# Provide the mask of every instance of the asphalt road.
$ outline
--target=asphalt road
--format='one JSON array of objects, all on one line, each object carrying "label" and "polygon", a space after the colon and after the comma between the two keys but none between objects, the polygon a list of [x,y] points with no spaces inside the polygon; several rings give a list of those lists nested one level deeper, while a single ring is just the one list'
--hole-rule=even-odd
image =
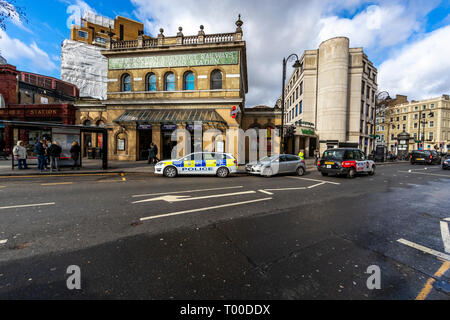
[{"label": "asphalt road", "polygon": [[[411,166],[407,164],[392,164],[378,167],[375,177],[363,176],[351,180],[337,177],[323,177],[313,170],[303,177],[283,176],[268,178],[240,175],[222,179],[214,177],[181,177],[170,179],[148,175],[92,175],[72,177],[0,178],[0,299],[122,299],[394,299],[450,299],[450,254],[449,239],[445,232],[450,224],[450,171],[443,171],[437,166]],[[80,266],[81,274],[81,290],[68,290],[66,283],[69,276],[66,272],[70,265]],[[368,289],[367,284],[369,266],[379,266],[381,273],[381,289]]]}]

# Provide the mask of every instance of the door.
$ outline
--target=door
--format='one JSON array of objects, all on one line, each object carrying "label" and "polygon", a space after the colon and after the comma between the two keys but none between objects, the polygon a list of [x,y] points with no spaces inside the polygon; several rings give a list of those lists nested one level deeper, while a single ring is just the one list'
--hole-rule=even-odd
[{"label": "door", "polygon": [[279,173],[284,173],[288,172],[288,169],[289,165],[288,160],[286,155],[282,155],[281,157],[280,155],[279,168]]},{"label": "door", "polygon": [[152,131],[151,129],[149,130],[139,130],[139,159],[142,160],[147,160],[149,155],[150,143],[151,145],[152,139]]},{"label": "door", "polygon": [[295,172],[299,163],[300,158],[296,156],[292,155],[286,155],[286,172],[293,173],[291,172]]}]

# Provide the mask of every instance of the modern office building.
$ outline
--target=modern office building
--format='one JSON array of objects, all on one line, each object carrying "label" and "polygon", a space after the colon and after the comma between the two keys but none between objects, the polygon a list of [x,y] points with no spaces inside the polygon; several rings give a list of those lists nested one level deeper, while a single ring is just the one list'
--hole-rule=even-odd
[{"label": "modern office building", "polygon": [[307,157],[313,155],[316,148],[322,152],[328,147],[349,146],[358,147],[367,152],[372,150],[374,142],[373,136],[374,132],[375,103],[377,88],[377,70],[364,52],[362,48],[350,48],[350,39],[343,37],[337,37],[322,42],[317,50],[305,50],[300,59],[301,67],[294,70],[286,85],[285,94],[285,125],[295,127],[294,137],[289,140],[286,145],[289,152],[296,153],[300,150],[304,150]]}]

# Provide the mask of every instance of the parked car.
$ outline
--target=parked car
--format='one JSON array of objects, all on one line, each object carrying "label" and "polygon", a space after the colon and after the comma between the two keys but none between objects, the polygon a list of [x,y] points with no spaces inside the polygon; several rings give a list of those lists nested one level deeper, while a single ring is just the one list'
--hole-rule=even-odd
[{"label": "parked car", "polygon": [[349,178],[353,178],[357,175],[355,174],[364,173],[374,176],[376,167],[374,161],[368,160],[364,152],[355,148],[337,148],[326,150],[323,155],[318,164],[318,170],[323,176],[327,176],[330,174],[341,175],[345,175]]},{"label": "parked car", "polygon": [[439,154],[434,150],[415,150],[411,152],[410,159],[410,163],[413,165],[417,163],[420,164],[440,164],[441,162],[441,158]]},{"label": "parked car", "polygon": [[294,155],[288,154],[283,154],[281,155],[273,155],[269,157],[265,157],[256,162],[253,162],[246,165],[246,172],[255,175],[259,175],[267,177],[270,177],[280,173],[285,174],[290,173],[294,173],[300,176],[304,175],[306,171],[305,161],[299,157]]},{"label": "parked car", "polygon": [[442,164],[442,169],[446,170],[449,169],[450,169],[450,155],[447,155],[444,159],[443,163]]}]

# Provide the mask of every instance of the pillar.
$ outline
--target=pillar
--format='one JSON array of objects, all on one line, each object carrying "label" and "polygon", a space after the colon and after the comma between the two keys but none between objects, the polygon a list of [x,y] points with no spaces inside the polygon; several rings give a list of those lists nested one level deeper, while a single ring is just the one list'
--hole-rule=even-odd
[{"label": "pillar", "polygon": [[160,159],[162,159],[162,147],[163,149],[162,142],[162,137],[161,126],[159,125],[152,125],[152,142],[157,146],[158,150],[157,158]]}]

